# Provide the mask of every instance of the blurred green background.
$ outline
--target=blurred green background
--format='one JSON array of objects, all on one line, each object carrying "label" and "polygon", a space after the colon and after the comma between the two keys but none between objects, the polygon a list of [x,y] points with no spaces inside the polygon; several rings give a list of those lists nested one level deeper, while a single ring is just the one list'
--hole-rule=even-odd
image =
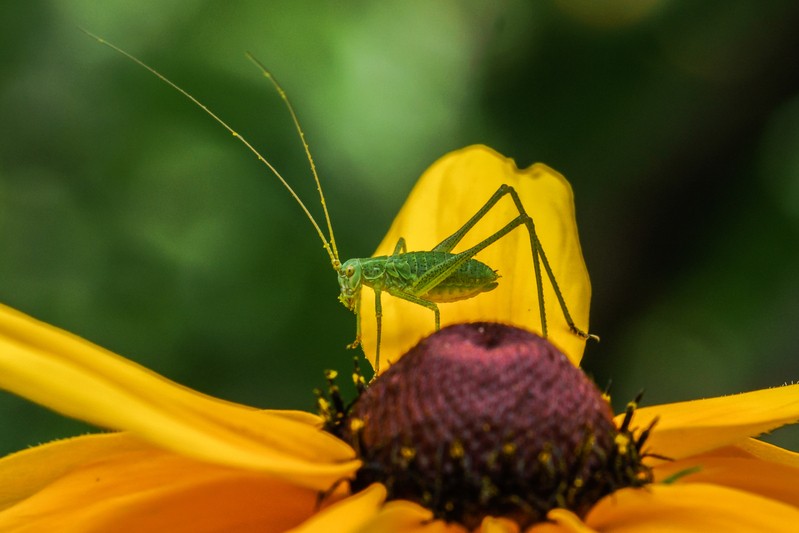
[{"label": "blurred green background", "polygon": [[[588,348],[584,365],[602,387],[610,378],[617,408],[643,388],[647,404],[729,394],[798,380],[796,331],[799,319],[799,2],[742,0],[682,2],[664,0],[438,1],[326,2],[114,1],[102,2],[4,2],[0,19],[0,300],[118,352],[177,381],[216,396],[261,407],[313,409],[312,388],[321,384],[323,368],[349,369],[355,318],[338,304],[336,279],[310,225],[276,180],[217,125],[152,76],[78,31],[83,26],[145,59],[210,106],[258,147],[296,186],[314,209],[317,205],[303,152],[280,100],[243,55],[250,50],[277,74],[297,107],[323,179],[343,257],[370,256],[420,172],[446,152],[473,143],[486,143],[524,166],[540,160],[563,172],[573,184],[584,251],[594,286],[591,330],[603,338]],[[0,453],[89,429],[2,392],[0,396]],[[799,431],[782,430],[770,438],[799,450]]]}]

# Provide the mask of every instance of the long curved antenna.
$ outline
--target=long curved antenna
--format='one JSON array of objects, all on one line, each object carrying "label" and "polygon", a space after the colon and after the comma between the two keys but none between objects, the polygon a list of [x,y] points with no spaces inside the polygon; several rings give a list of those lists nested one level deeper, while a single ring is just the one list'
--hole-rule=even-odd
[{"label": "long curved antenna", "polygon": [[[274,166],[253,147],[245,138],[240,135],[206,106],[185,90],[180,87],[159,72],[136,57],[122,49],[83,28],[79,29],[100,43],[116,51],[147,70],[168,85],[177,91],[201,109],[243,144],[251,152],[275,175],[299,205],[313,226],[330,258],[332,266],[337,270],[340,265],[340,261],[335,247],[332,243],[332,229],[331,233],[331,243],[326,239],[321,229],[309,210],[294,190]],[[330,228],[330,221],[325,207],[325,215]],[[305,147],[307,152],[307,143]]]},{"label": "long curved antenna", "polygon": [[338,257],[337,249],[333,232],[332,225],[320,181],[313,158],[312,158],[309,147],[295,111],[285,91],[270,71],[257,59],[248,51],[245,55],[260,69],[262,73],[272,84],[285,104],[290,114],[303,146],[316,184],[327,225],[330,244],[334,255]]}]

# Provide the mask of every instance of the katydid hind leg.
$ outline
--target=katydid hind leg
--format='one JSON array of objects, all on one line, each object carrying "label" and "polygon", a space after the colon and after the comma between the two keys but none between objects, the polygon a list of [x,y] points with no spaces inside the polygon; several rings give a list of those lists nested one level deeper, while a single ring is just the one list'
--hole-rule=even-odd
[{"label": "katydid hind leg", "polygon": [[[538,240],[538,252],[549,280],[552,285],[567,324],[572,332],[583,339],[592,339],[597,342],[600,340],[599,336],[587,332],[577,327],[568,310],[566,303],[545,253]],[[539,285],[540,287],[540,278]]]},{"label": "katydid hind leg", "polygon": [[[534,228],[529,225],[527,227],[530,237],[537,297],[539,304],[539,313],[542,330],[542,337],[548,338],[548,330],[545,303],[543,288],[543,281],[541,271],[541,246]],[[555,284],[555,292],[559,294],[559,288]],[[559,301],[562,301],[562,297],[559,296]]]},{"label": "katydid hind leg", "polygon": [[435,246],[433,251],[449,252],[472,228],[481,219],[492,209],[503,196],[510,195],[519,214],[501,229],[468,250],[454,255],[417,279],[412,288],[412,292],[416,295],[425,294],[444,280],[461,265],[520,225],[524,224],[530,237],[531,249],[542,330],[542,335],[546,338],[548,331],[544,302],[542,264],[555,293],[565,319],[571,331],[582,338],[599,338],[583,331],[576,326],[569,312],[564,298],[536,232],[533,219],[528,215],[517,193],[513,187],[503,184],[497,190],[472,218],[454,233]]},{"label": "katydid hind leg", "polygon": [[549,280],[552,286],[564,317],[570,330],[580,338],[599,340],[598,336],[587,333],[576,326],[571,316],[561,290],[547,258],[544,250],[535,230],[533,219],[527,215],[523,205],[517,193],[513,188],[509,188],[509,193],[521,216],[525,216],[525,222],[530,238],[534,264],[541,315],[543,336],[546,337],[546,321],[543,297],[543,285],[539,261],[543,264]]},{"label": "katydid hind leg", "polygon": [[490,210],[504,195],[508,193],[509,186],[503,184],[475,214],[462,226],[451,235],[446,238],[432,249],[432,251],[439,252],[449,252],[454,248],[479,220],[483,218]]},{"label": "katydid hind leg", "polygon": [[434,322],[436,331],[440,330],[440,311],[436,303],[420,297],[415,294],[394,288],[390,288],[386,290],[390,295],[430,309],[434,314]]},{"label": "katydid hind leg", "polygon": [[452,254],[449,258],[429,269],[421,276],[416,280],[412,286],[412,291],[414,294],[421,295],[426,293],[448,277],[460,266],[472,258],[478,253],[520,225],[524,223],[524,220],[518,216],[501,229],[474,246],[462,252],[456,254]]},{"label": "katydid hind leg", "polygon": [[543,290],[543,281],[541,271],[542,262],[548,278],[552,286],[565,320],[570,330],[576,335],[584,339],[592,338],[598,340],[598,336],[588,334],[576,326],[568,310],[567,305],[536,232],[533,219],[526,212],[518,194],[512,187],[508,187],[507,192],[511,197],[519,213],[519,217],[525,224],[530,238],[539,304],[543,336],[547,338],[547,326]]}]

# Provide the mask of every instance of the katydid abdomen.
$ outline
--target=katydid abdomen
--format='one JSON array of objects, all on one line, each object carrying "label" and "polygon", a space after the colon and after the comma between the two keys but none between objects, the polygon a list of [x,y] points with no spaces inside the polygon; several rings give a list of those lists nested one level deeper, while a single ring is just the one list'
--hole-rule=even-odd
[{"label": "katydid abdomen", "polygon": [[[377,257],[360,260],[362,267],[364,285],[391,293],[395,290],[413,292],[412,288],[415,281],[431,270],[441,265],[454,255],[446,252],[418,251],[402,253],[398,255]],[[452,302],[471,298],[481,293],[494,289],[497,285],[498,274],[487,265],[475,259],[469,259],[427,292],[416,295],[426,300],[439,303]]]}]

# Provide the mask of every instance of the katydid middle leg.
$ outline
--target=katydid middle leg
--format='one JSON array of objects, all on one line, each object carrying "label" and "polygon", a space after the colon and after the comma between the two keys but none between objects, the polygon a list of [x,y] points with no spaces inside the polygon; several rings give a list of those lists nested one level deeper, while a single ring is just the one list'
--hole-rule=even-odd
[{"label": "katydid middle leg", "polygon": [[[390,295],[430,309],[434,312],[435,328],[436,331],[440,330],[440,312],[437,304],[405,291],[393,287],[385,289]],[[380,351],[382,336],[382,316],[381,289],[374,289],[375,297],[375,313],[377,329],[377,343],[375,359],[375,376],[379,375],[380,365]]]}]

